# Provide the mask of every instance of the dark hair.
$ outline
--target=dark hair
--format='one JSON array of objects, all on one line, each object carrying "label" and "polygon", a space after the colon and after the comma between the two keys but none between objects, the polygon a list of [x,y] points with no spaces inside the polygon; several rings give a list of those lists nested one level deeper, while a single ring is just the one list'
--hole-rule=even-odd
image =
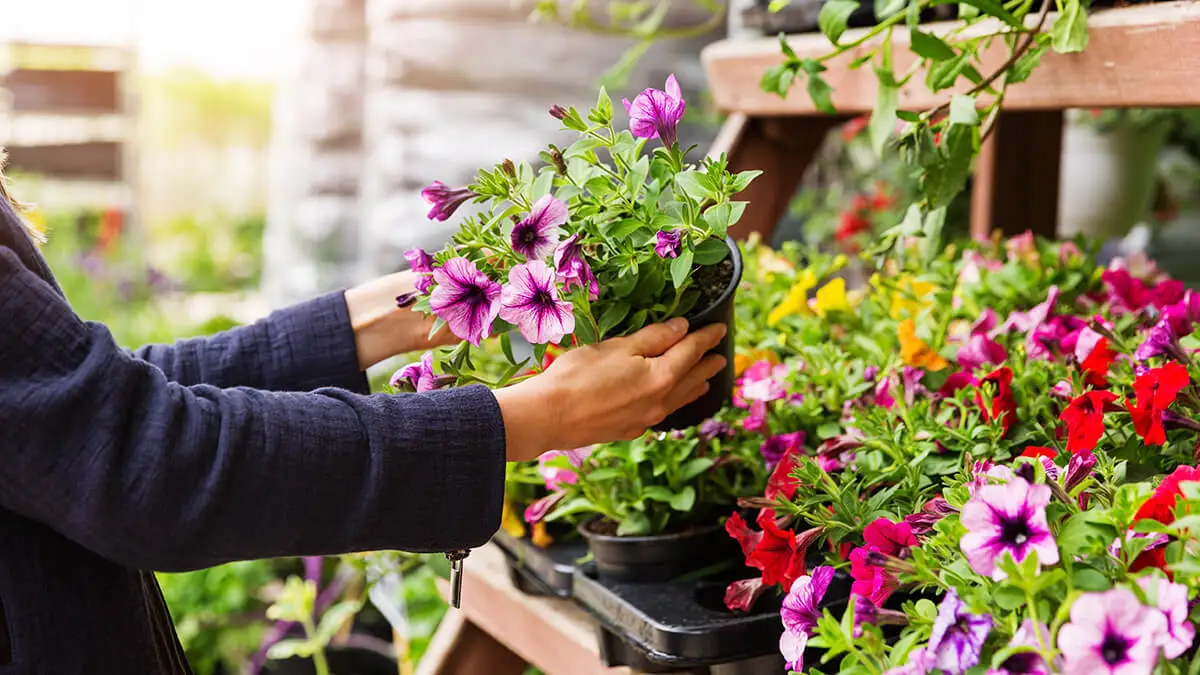
[{"label": "dark hair", "polygon": [[4,174],[7,158],[7,151],[0,146],[0,209],[10,209],[15,212],[18,220],[31,238],[40,243],[45,241],[44,235],[38,231],[24,218],[19,215],[27,208],[12,197],[8,190],[7,179]]}]

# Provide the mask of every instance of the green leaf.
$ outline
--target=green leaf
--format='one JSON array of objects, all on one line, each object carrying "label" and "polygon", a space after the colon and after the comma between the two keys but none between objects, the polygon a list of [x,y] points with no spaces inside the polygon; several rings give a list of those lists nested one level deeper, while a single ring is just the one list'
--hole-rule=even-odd
[{"label": "green leaf", "polygon": [[835,114],[836,110],[832,103],[831,96],[834,89],[819,75],[826,70],[825,66],[812,59],[805,59],[799,64],[807,76],[807,91],[811,99],[818,110],[827,114]]},{"label": "green leaf", "polygon": [[693,264],[693,251],[689,248],[684,248],[678,257],[673,260],[670,267],[671,271],[672,283],[676,289],[681,288],[688,278],[692,270]]},{"label": "green leaf", "polygon": [[[997,0],[937,0],[932,4],[936,5],[945,4],[955,4],[966,5],[977,9],[984,13],[997,18],[1010,26],[1021,30],[1025,29],[1024,25],[1011,13],[1003,7],[1001,3]],[[966,18],[960,14],[960,18]]]},{"label": "green leaf", "polygon": [[710,207],[704,212],[702,219],[714,237],[724,238],[731,226],[740,220],[746,208],[746,202],[727,202]]},{"label": "green leaf", "polygon": [[434,321],[429,333],[428,338],[431,339],[440,331],[446,326],[446,321],[439,317],[436,317]]},{"label": "green leaf", "polygon": [[627,218],[614,222],[606,223],[604,229],[604,234],[611,239],[618,240],[623,240],[639,230],[645,228],[645,223],[639,220],[632,218]]},{"label": "green leaf", "polygon": [[969,126],[978,126],[980,120],[975,105],[975,98],[972,96],[956,94],[951,97],[949,119],[952,124],[959,124]]},{"label": "green leaf", "polygon": [[646,487],[642,493],[642,499],[650,500],[665,503],[669,503],[674,499],[675,495],[672,491],[665,487],[660,485]]},{"label": "green leaf", "polygon": [[822,5],[818,16],[818,25],[820,29],[833,44],[838,44],[838,40],[845,31],[851,14],[859,8],[859,3],[855,0],[828,0]]},{"label": "green leaf", "polygon": [[817,430],[818,437],[824,440],[838,436],[841,432],[841,426],[836,422],[827,422],[820,425]]},{"label": "green leaf", "polygon": [[306,640],[294,639],[288,639],[276,643],[269,648],[267,655],[270,660],[280,660],[289,659],[294,657],[305,658],[310,658],[316,651],[315,646]]},{"label": "green leaf", "polygon": [[577,307],[575,311],[575,327],[574,334],[578,339],[581,345],[585,345],[594,344],[599,341],[599,335],[596,334],[591,316],[584,310]]},{"label": "green leaf", "polygon": [[792,63],[785,63],[768,68],[760,80],[760,89],[765,92],[776,94],[782,98],[788,94],[798,72],[798,64]]},{"label": "green leaf", "polygon": [[503,332],[500,337],[500,342],[503,353],[509,364],[516,364],[517,362],[513,350],[511,340],[511,334],[508,332]]},{"label": "green leaf", "polygon": [[1106,575],[1094,569],[1086,567],[1080,567],[1075,569],[1072,575],[1072,584],[1077,590],[1100,592],[1108,590],[1111,586],[1111,582]]},{"label": "green leaf", "polygon": [[1056,52],[1063,53],[1079,52],[1085,49],[1088,42],[1087,19],[1086,11],[1081,0],[1065,0],[1060,4],[1061,10],[1050,31],[1053,47]]},{"label": "green leaf", "polygon": [[633,536],[650,534],[651,530],[651,524],[648,518],[644,513],[638,512],[631,512],[620,524],[616,533],[620,536]]},{"label": "green leaf", "polygon": [[772,13],[776,13],[787,7],[791,2],[791,0],[771,0],[768,6],[768,12]]},{"label": "green leaf", "polygon": [[1046,51],[1048,47],[1044,44],[1039,44],[1030,48],[1026,53],[1021,56],[1008,72],[1007,81],[1010,85],[1026,81],[1033,71],[1039,64],[1042,56]]},{"label": "green leaf", "polygon": [[610,97],[607,92],[605,87],[601,86],[599,92],[595,112],[594,120],[597,124],[606,125],[612,121],[613,113],[613,105]]},{"label": "green leaf", "polygon": [[716,199],[716,189],[708,175],[694,169],[675,174],[676,186],[694,200],[698,202],[708,199]]},{"label": "green leaf", "polygon": [[618,301],[613,303],[606,308],[599,320],[599,327],[602,338],[613,328],[626,318],[631,309],[630,303]]},{"label": "green leaf", "polygon": [[706,239],[696,247],[694,255],[694,265],[706,266],[715,264],[725,259],[729,254],[729,248],[723,239]]},{"label": "green leaf", "polygon": [[685,487],[671,499],[669,503],[672,509],[683,512],[691,510],[695,503],[696,497],[696,490],[690,485]]},{"label": "green leaf", "polygon": [[954,86],[957,80],[970,66],[970,52],[965,50],[953,58],[945,61],[934,62],[927,71],[926,78],[926,85],[932,92],[938,92]]},{"label": "green leaf", "polygon": [[943,141],[947,146],[947,156],[927,170],[924,192],[932,207],[947,206],[953,198],[959,194],[965,186],[975,153],[975,138],[978,128],[952,124],[943,136]]},{"label": "green leaf", "polygon": [[313,641],[322,646],[328,645],[338,630],[360,610],[360,604],[355,601],[344,601],[331,607],[323,613]]},{"label": "green leaf", "polygon": [[630,172],[626,175],[626,186],[633,195],[638,195],[644,186],[648,174],[650,169],[650,158],[647,156],[642,156],[631,168]]},{"label": "green leaf", "polygon": [[597,483],[602,481],[611,480],[622,476],[622,472],[616,468],[606,467],[589,471],[586,475],[589,482]]},{"label": "green leaf", "polygon": [[956,58],[957,52],[950,45],[937,36],[913,28],[910,32],[910,46],[912,51],[922,57],[937,61],[944,61]]},{"label": "green leaf", "polygon": [[534,365],[540,368],[544,362],[545,353],[547,349],[548,345],[544,344],[538,344],[533,346],[533,355]]},{"label": "green leaf", "polygon": [[883,150],[895,129],[896,113],[898,107],[897,94],[897,89],[891,86],[885,86],[881,81],[878,92],[877,103],[870,120],[868,130],[871,146],[877,156],[882,156]]},{"label": "green leaf", "polygon": [[874,0],[874,10],[876,18],[881,21],[890,17],[900,11],[905,9],[907,4],[907,0]]},{"label": "green leaf", "polygon": [[1022,606],[1026,603],[1025,593],[1020,589],[1010,584],[1004,584],[994,589],[992,597],[997,606],[1005,610],[1012,610]]},{"label": "green leaf", "polygon": [[714,465],[714,460],[706,457],[694,458],[683,464],[679,469],[679,480],[688,483],[709,469]]},{"label": "green leaf", "polygon": [[740,172],[734,175],[730,184],[730,192],[734,194],[744,191],[751,183],[755,179],[764,172],[760,170],[750,170]]},{"label": "green leaf", "polygon": [[550,194],[553,187],[553,182],[556,175],[553,170],[543,170],[534,181],[530,189],[530,198],[531,202],[535,202],[543,197]]}]

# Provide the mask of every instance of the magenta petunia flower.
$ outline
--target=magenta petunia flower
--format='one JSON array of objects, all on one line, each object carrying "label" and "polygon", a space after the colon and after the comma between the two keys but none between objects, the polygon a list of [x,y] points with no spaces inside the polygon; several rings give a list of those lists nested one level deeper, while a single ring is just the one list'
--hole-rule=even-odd
[{"label": "magenta petunia flower", "polygon": [[803,669],[803,654],[811,631],[815,628],[822,613],[820,605],[834,575],[834,568],[820,565],[813,570],[811,576],[804,576],[797,579],[784,599],[780,613],[784,628],[780,641],[780,650],[785,659],[790,670],[799,671]]},{"label": "magenta petunia flower", "polygon": [[992,617],[987,614],[971,614],[954,590],[950,590],[940,605],[938,614],[935,620],[926,650],[934,656],[936,667],[940,669],[947,675],[960,675],[979,663],[983,645],[992,628]]},{"label": "magenta petunia flower", "polygon": [[1085,480],[1091,473],[1092,468],[1095,466],[1097,460],[1091,449],[1082,449],[1072,455],[1066,470],[1063,486],[1068,492],[1072,490]]},{"label": "magenta petunia flower", "polygon": [[1075,601],[1070,610],[1070,621],[1058,631],[1058,646],[1063,656],[1061,675],[1143,675],[1152,671],[1157,660],[1159,649],[1158,641],[1166,623],[1163,612],[1140,604],[1134,594],[1128,589],[1115,588],[1102,593],[1085,593]]},{"label": "magenta petunia flower", "polygon": [[426,352],[419,362],[407,365],[396,372],[390,380],[390,384],[393,388],[404,391],[414,391],[418,393],[423,393],[439,388],[439,378],[433,371],[433,352]]},{"label": "magenta petunia flower", "polygon": [[1136,350],[1134,356],[1139,361],[1144,361],[1167,353],[1176,339],[1169,316],[1163,316],[1147,333],[1146,337]]},{"label": "magenta petunia flower", "polygon": [[567,205],[551,195],[547,195],[534,203],[529,214],[514,226],[511,236],[511,244],[514,251],[530,261],[546,259],[554,253],[561,236],[561,226],[566,223],[569,214]]},{"label": "magenta petunia flower", "polygon": [[1059,559],[1058,549],[1046,519],[1045,509],[1051,498],[1050,488],[1044,485],[1032,485],[1023,479],[1015,476],[1007,485],[986,485],[978,489],[970,501],[962,509],[961,522],[969,531],[961,540],[960,545],[973,570],[979,574],[1001,580],[1007,576],[996,564],[1003,555],[1010,554],[1018,564],[1036,550],[1039,564],[1056,564]]},{"label": "magenta petunia flower", "polygon": [[760,360],[748,368],[742,375],[738,382],[739,386],[737,394],[743,402],[752,402],[756,401],[769,402],[784,398],[788,394],[780,381],[787,373],[787,367],[783,365],[773,366],[767,360]]},{"label": "magenta petunia flower", "polygon": [[655,251],[661,258],[668,259],[678,258],[681,250],[681,244],[682,230],[661,230],[656,233]]},{"label": "magenta petunia flower", "polygon": [[555,250],[553,259],[559,281],[563,283],[566,290],[570,291],[576,286],[587,287],[590,302],[599,298],[599,287],[598,282],[590,266],[583,257],[578,244],[579,234],[574,234],[559,243]]},{"label": "magenta petunia flower", "polygon": [[764,431],[767,426],[767,406],[765,401],[754,401],[750,403],[748,416],[742,420],[742,425],[743,429],[750,432],[757,432]]},{"label": "magenta petunia flower", "polygon": [[[996,675],[1051,675],[1050,669],[1042,655],[1036,651],[1022,651],[1013,654],[1004,661],[998,671],[990,671]],[[1010,643],[1009,647],[1030,647],[1041,650],[1042,646],[1049,644],[1050,634],[1048,627],[1044,624],[1027,619],[1022,624],[1020,628]]]},{"label": "magenta petunia flower", "polygon": [[542,521],[553,509],[560,502],[564,499],[567,493],[564,491],[557,491],[533,502],[527,507],[523,515],[524,520],[531,525]]},{"label": "magenta petunia flower", "polygon": [[427,216],[430,220],[445,221],[465,202],[476,196],[469,188],[452,189],[440,181],[436,181],[421,191],[422,198],[432,206]]},{"label": "magenta petunia flower", "polygon": [[534,260],[513,268],[510,272],[508,285],[503,288],[499,317],[517,326],[525,339],[534,344],[557,343],[575,330],[575,319],[572,305],[559,297],[553,270],[541,260]]},{"label": "magenta petunia flower", "polygon": [[592,446],[566,451],[551,451],[544,454],[539,458],[538,469],[548,490],[555,491],[566,485],[576,484],[579,475],[573,469],[547,466],[548,462],[558,457],[567,457],[571,467],[579,468],[592,452]]},{"label": "magenta petunia flower", "polygon": [[636,96],[632,102],[627,99],[623,99],[624,106],[630,117],[630,131],[635,137],[649,139],[658,138],[665,146],[670,147],[675,144],[677,136],[677,128],[686,111],[686,103],[674,74],[666,79],[665,91],[651,88],[646,89]]},{"label": "magenta petunia flower", "polygon": [[500,310],[501,286],[478,269],[474,262],[462,257],[449,259],[442,267],[434,271],[433,278],[437,285],[430,295],[430,307],[434,314],[445,321],[454,335],[476,346],[490,335],[492,324]]},{"label": "magenta petunia flower", "polygon": [[411,270],[419,275],[415,283],[416,289],[423,294],[428,294],[434,283],[433,279],[431,275],[433,271],[433,258],[421,248],[414,248],[404,253],[404,256],[409,263]]},{"label": "magenta petunia flower", "polygon": [[959,364],[968,371],[976,371],[981,365],[992,364],[1001,364],[1008,358],[1007,350],[1000,344],[983,333],[976,333],[969,337],[967,341],[959,350],[956,357]]},{"label": "magenta petunia flower", "polygon": [[1191,335],[1195,323],[1200,321],[1200,293],[1190,290],[1184,292],[1183,296],[1178,302],[1161,307],[1162,316],[1167,319],[1174,335],[1180,337]]},{"label": "magenta petunia flower", "polygon": [[787,454],[801,451],[806,435],[802,430],[773,436],[764,441],[760,448],[760,452],[768,467],[773,467]]},{"label": "magenta petunia flower", "polygon": [[1195,636],[1195,627],[1188,619],[1190,612],[1188,597],[1188,590],[1186,586],[1155,577],[1142,577],[1137,580],[1139,585],[1158,610],[1163,614],[1164,622],[1162,630],[1157,641],[1168,659],[1178,658],[1192,646]]}]

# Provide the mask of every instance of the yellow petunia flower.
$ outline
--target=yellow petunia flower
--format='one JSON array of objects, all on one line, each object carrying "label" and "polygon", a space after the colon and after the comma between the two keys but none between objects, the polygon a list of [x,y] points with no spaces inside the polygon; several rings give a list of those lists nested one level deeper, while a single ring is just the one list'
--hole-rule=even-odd
[{"label": "yellow petunia flower", "polygon": [[931,372],[936,372],[945,368],[949,365],[947,361],[916,335],[915,323],[912,319],[908,319],[898,324],[898,336],[901,346],[901,356],[905,364],[916,367],[923,368]]},{"label": "yellow petunia flower", "polygon": [[539,548],[547,548],[554,543],[554,538],[548,533],[545,521],[539,521],[533,525],[531,538],[534,545]]},{"label": "yellow petunia flower", "polygon": [[769,313],[768,320],[768,326],[774,326],[786,316],[810,314],[811,310],[808,304],[808,294],[817,283],[815,275],[809,270],[804,270],[800,274],[782,302]]},{"label": "yellow petunia flower", "polygon": [[506,497],[503,503],[501,528],[511,536],[519,538],[525,536],[525,527],[522,516],[515,511],[510,500]]},{"label": "yellow petunia flower", "polygon": [[899,320],[904,318],[917,316],[934,305],[934,293],[937,289],[936,285],[930,282],[914,280],[909,276],[898,280],[898,289],[892,292],[890,312],[893,319]]},{"label": "yellow petunia flower", "polygon": [[846,290],[845,280],[841,278],[835,278],[816,292],[814,310],[822,319],[832,312],[846,312],[851,310],[852,306]]}]

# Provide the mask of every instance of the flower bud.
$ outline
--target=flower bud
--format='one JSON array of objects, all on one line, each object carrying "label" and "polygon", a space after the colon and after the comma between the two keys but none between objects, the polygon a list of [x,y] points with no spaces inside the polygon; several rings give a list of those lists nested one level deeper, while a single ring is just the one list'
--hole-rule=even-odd
[{"label": "flower bud", "polygon": [[500,166],[502,172],[511,177],[516,177],[516,169],[514,164],[511,159],[505,159]]},{"label": "flower bud", "polygon": [[549,112],[550,116],[561,121],[561,120],[565,120],[568,114],[568,110],[560,105],[556,104],[549,107]]}]

